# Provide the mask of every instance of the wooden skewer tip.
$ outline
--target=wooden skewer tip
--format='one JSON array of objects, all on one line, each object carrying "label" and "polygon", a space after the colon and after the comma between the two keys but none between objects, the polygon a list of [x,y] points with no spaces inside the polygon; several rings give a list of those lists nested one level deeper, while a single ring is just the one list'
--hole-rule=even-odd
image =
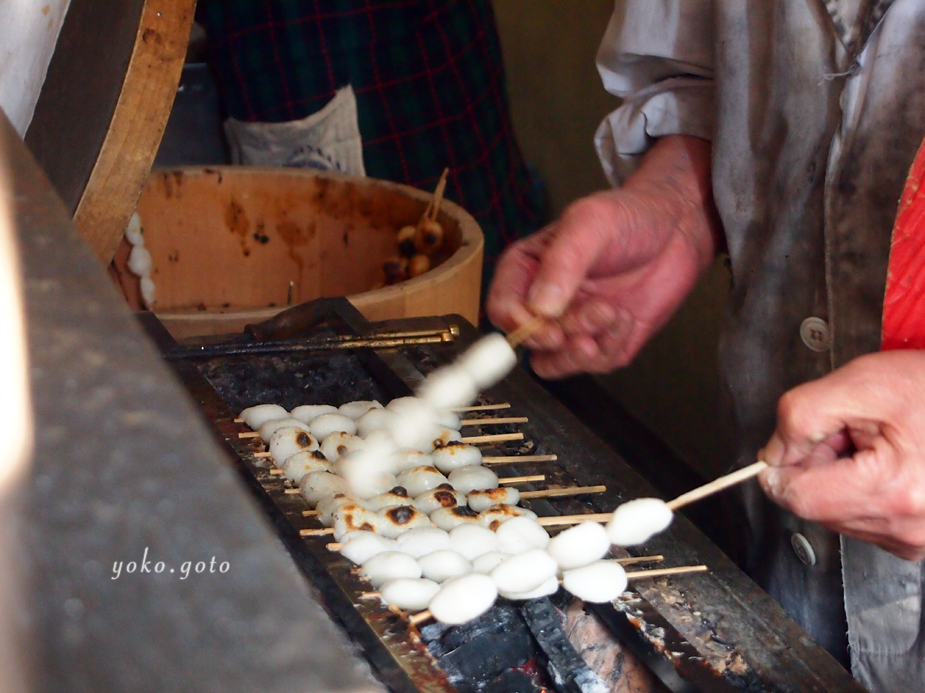
[{"label": "wooden skewer tip", "polygon": [[548,455],[524,455],[502,456],[487,456],[482,458],[483,464],[499,464],[518,463],[555,461],[558,459],[556,454],[550,454]]},{"label": "wooden skewer tip", "polygon": [[416,626],[420,623],[422,623],[432,619],[433,617],[432,613],[428,610],[424,610],[416,614],[411,615],[409,618],[409,623]]},{"label": "wooden skewer tip", "polygon": [[471,444],[486,443],[523,440],[525,435],[521,432],[514,432],[516,433],[493,434],[478,436],[464,436],[460,438],[460,443]]},{"label": "wooden skewer tip", "polygon": [[640,563],[661,562],[665,559],[663,555],[653,555],[651,556],[630,557],[624,558],[616,558],[616,562],[623,566],[632,565]]},{"label": "wooden skewer tip", "polygon": [[572,525],[587,521],[600,522],[605,522],[609,521],[613,514],[611,513],[589,513],[585,514],[540,517],[538,520],[539,525],[548,526]]},{"label": "wooden skewer tip", "polygon": [[535,315],[527,322],[508,334],[506,338],[511,347],[516,347],[541,327],[547,319],[543,316]]},{"label": "wooden skewer tip", "polygon": [[524,483],[528,483],[545,480],[545,475],[525,475],[525,476],[501,478],[498,479],[498,483],[502,485],[515,485]]},{"label": "wooden skewer tip", "polygon": [[499,417],[497,418],[484,418],[462,419],[459,423],[464,426],[476,426],[493,425],[528,423],[528,417]]},{"label": "wooden skewer tip", "polygon": [[500,403],[498,404],[493,404],[475,405],[464,407],[452,408],[448,411],[459,413],[460,412],[483,411],[493,411],[507,409],[511,407],[511,403]]},{"label": "wooden skewer tip", "polygon": [[521,492],[520,497],[526,499],[567,496],[601,493],[606,491],[606,486],[600,485],[598,486],[577,487],[546,489],[542,490]]},{"label": "wooden skewer tip", "polygon": [[651,570],[628,572],[626,574],[627,580],[632,579],[653,578],[673,575],[702,572],[706,572],[709,568],[705,565],[696,565],[694,566],[684,566],[672,568],[655,569]]},{"label": "wooden skewer tip", "polygon": [[706,497],[749,479],[755,476],[769,466],[763,461],[758,461],[748,466],[731,473],[690,491],[667,503],[668,507],[672,510],[678,509],[688,504]]}]

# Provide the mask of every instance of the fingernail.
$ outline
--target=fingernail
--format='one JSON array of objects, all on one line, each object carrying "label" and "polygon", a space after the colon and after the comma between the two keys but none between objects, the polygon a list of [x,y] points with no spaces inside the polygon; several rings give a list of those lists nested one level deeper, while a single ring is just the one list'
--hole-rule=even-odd
[{"label": "fingernail", "polygon": [[545,283],[539,283],[532,286],[528,299],[529,305],[539,314],[549,317],[558,317],[564,312],[566,305],[564,294],[561,288],[555,284]]},{"label": "fingernail", "polygon": [[778,467],[781,463],[785,452],[785,446],[783,442],[776,432],[770,439],[764,449],[760,454],[760,458],[769,465]]},{"label": "fingernail", "polygon": [[766,471],[763,478],[765,491],[771,497],[776,499],[780,498],[783,491],[783,486],[780,471],[772,468]]},{"label": "fingernail", "polygon": [[591,306],[589,310],[584,316],[583,324],[586,330],[590,332],[600,329],[602,327],[611,325],[614,321],[616,317],[614,310],[605,304],[598,303]]}]

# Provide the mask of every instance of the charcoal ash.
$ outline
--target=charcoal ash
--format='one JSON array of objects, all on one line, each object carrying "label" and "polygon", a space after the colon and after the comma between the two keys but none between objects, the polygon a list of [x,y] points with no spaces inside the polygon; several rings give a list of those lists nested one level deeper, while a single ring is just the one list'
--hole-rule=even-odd
[{"label": "charcoal ash", "polygon": [[276,403],[288,409],[305,404],[330,404],[338,406],[349,401],[376,399],[384,403],[392,398],[351,352],[331,351],[320,355],[290,354],[283,356],[276,355],[220,357],[197,363],[200,371],[213,386],[232,410],[238,412],[247,407],[262,403]]},{"label": "charcoal ash", "polygon": [[[474,621],[459,626],[431,623],[421,628],[421,637],[452,683],[462,693],[485,693],[498,690],[520,690],[531,693],[542,690],[530,677],[514,676],[511,672],[535,660],[538,654],[535,643],[518,609],[504,600],[499,600],[490,610]],[[504,689],[497,686],[513,683],[516,679],[519,687]]]},{"label": "charcoal ash", "polygon": [[538,688],[534,681],[534,677],[519,669],[513,669],[504,672],[488,683],[481,689],[480,693],[533,693],[542,689]]}]

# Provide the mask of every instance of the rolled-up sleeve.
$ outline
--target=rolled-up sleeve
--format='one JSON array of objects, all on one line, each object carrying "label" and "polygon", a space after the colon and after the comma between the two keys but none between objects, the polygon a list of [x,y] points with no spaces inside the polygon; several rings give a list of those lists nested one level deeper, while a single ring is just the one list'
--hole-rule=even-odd
[{"label": "rolled-up sleeve", "polygon": [[622,105],[603,120],[595,135],[595,144],[605,173],[612,185],[619,185],[635,168],[655,138],[672,134],[686,134],[708,139],[712,138],[714,115],[713,65],[714,56],[713,33],[714,29],[712,0],[617,0],[597,57],[597,64],[605,89],[623,99]]}]

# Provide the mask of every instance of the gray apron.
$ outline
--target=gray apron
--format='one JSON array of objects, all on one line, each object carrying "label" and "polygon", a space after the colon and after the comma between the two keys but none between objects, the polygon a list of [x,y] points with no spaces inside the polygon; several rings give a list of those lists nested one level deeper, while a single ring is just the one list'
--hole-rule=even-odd
[{"label": "gray apron", "polygon": [[[628,100],[602,124],[597,139],[605,170],[616,183],[628,174],[654,137],[675,132],[712,137],[714,194],[727,236],[733,282],[720,354],[729,458],[736,467],[751,463],[774,429],[777,398],[794,385],[820,377],[858,356],[879,349],[882,306],[892,226],[906,175],[925,134],[925,0],[806,0],[682,0],[675,2],[619,2],[598,59],[606,87]],[[819,643],[836,653],[849,647],[852,674],[874,691],[925,691],[925,639],[922,624],[923,563],[903,561],[869,544],[836,535],[780,510],[753,484],[743,490],[748,570]],[[704,58],[704,41],[713,46],[713,55]],[[699,30],[685,34],[685,23]]]}]

